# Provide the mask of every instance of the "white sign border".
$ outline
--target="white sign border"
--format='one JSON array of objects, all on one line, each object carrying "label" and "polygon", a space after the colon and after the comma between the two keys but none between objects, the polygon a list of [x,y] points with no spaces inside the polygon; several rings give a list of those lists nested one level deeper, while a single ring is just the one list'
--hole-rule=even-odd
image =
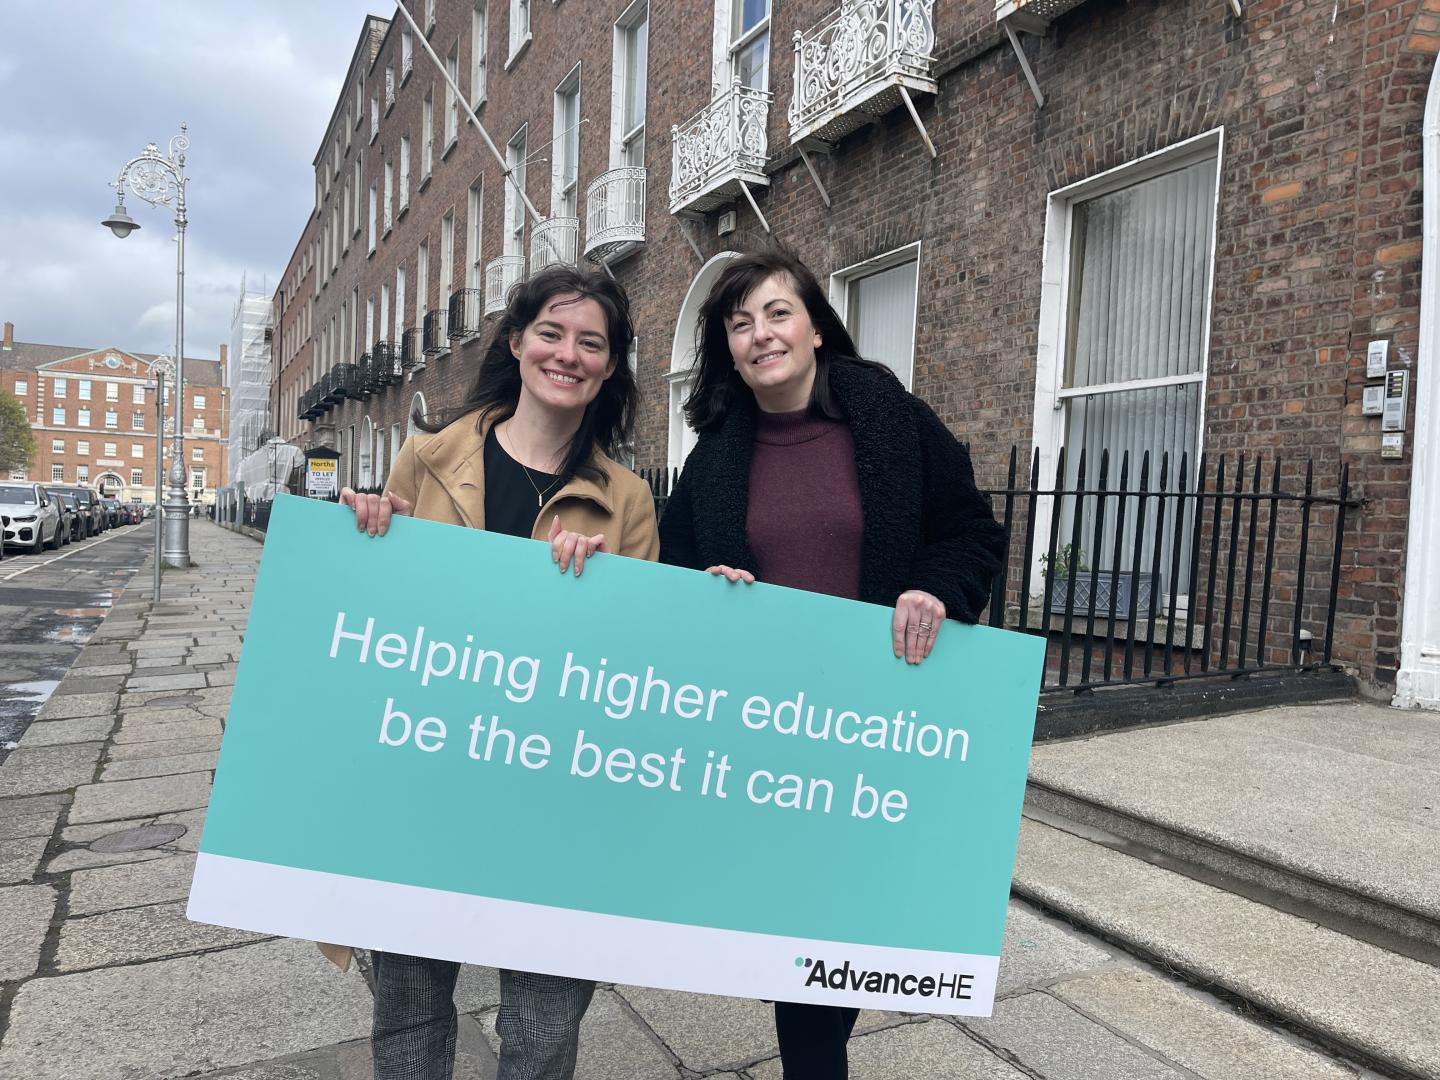
[{"label": "white sign border", "polygon": [[[961,1016],[991,1015],[1000,957],[796,938],[665,922],[511,901],[303,869],[200,852],[186,914],[191,920],[305,939],[337,941],[364,948],[691,992]],[[966,997],[807,988],[798,957],[825,962],[831,974],[848,960],[849,972],[878,971],[953,979],[957,973],[971,976]]]}]

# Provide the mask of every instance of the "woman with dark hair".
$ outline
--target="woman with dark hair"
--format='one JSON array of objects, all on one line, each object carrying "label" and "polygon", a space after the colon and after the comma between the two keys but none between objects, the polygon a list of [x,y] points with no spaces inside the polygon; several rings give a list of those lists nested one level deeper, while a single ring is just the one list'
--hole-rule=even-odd
[{"label": "woman with dark hair", "polygon": [[[439,419],[414,418],[422,433],[404,443],[382,495],[341,491],[341,502],[354,507],[358,529],[383,536],[394,513],[550,542],[552,561],[579,577],[587,557],[601,550],[653,561],[659,551],[653,501],[648,485],[609,457],[631,432],[638,392],[627,359],[633,333],[624,289],[607,277],[572,267],[545,269],[513,290],[467,398],[455,412]],[[459,963],[390,953],[376,953],[373,1052],[376,1080],[450,1080],[458,1030],[453,995]],[[567,1080],[574,1075],[580,1024],[595,988],[590,980],[503,970],[497,1032],[501,1041],[497,1080]]]},{"label": "woman with dark hair", "polygon": [[[1006,540],[987,499],[976,490],[969,455],[925,403],[905,391],[890,369],[858,358],[852,339],[808,268],[791,254],[779,250],[737,258],[727,266],[702,305],[697,379],[685,405],[686,419],[699,436],[668,503],[660,528],[662,561],[749,583],[756,580],[893,607],[891,646],[896,657],[917,665],[930,655],[944,619],[977,622],[1003,561]],[[846,1045],[859,1010],[836,1006],[775,1002],[775,1017],[785,1080],[843,1080],[848,1074]]]}]

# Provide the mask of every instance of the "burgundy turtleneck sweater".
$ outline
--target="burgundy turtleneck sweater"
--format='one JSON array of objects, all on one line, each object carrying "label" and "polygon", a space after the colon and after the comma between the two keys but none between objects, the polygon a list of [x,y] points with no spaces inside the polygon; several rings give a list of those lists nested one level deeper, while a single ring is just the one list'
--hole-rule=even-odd
[{"label": "burgundy turtleneck sweater", "polygon": [[763,582],[852,599],[859,599],[863,522],[852,436],[847,424],[812,415],[806,410],[790,413],[759,413],[750,472],[747,521],[748,542],[759,564],[752,569]]}]

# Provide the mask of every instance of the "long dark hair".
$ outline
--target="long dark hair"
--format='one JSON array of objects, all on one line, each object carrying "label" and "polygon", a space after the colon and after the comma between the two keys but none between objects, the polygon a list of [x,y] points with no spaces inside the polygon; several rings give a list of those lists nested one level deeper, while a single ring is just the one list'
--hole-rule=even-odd
[{"label": "long dark hair", "polygon": [[583,268],[553,265],[512,288],[506,310],[499,320],[479,366],[476,381],[461,405],[429,418],[417,411],[413,423],[422,430],[436,433],[461,416],[480,409],[477,430],[506,419],[514,413],[521,391],[520,366],[510,347],[511,334],[522,334],[555,296],[568,295],[595,301],[604,312],[613,373],[602,382],[598,395],[587,405],[579,426],[567,447],[560,475],[562,484],[577,475],[604,485],[608,477],[592,459],[595,448],[609,455],[629,438],[634,426],[639,391],[628,358],[634,332],[627,295],[621,285],[606,275]]},{"label": "long dark hair", "polygon": [[809,405],[811,412],[839,421],[846,416],[831,390],[829,375],[832,364],[838,359],[882,368],[860,358],[851,336],[825,295],[814,274],[797,256],[778,244],[764,251],[747,254],[731,261],[714,284],[702,306],[697,337],[697,377],[683,407],[688,425],[698,433],[720,427],[732,406],[754,395],[736,370],[729,347],[726,320],[755,288],[775,275],[787,279],[805,307],[822,344],[816,349],[816,373]]}]

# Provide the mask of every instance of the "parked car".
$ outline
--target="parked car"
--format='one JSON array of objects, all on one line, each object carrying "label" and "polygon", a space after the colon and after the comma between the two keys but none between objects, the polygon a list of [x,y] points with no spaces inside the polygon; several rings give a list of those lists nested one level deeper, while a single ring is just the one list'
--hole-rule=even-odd
[{"label": "parked car", "polygon": [[62,518],[58,501],[41,484],[23,481],[19,482],[0,483],[0,518],[4,519],[4,538],[7,545],[25,548],[37,553],[45,547],[56,549],[61,545]]},{"label": "parked car", "polygon": [[62,546],[84,538],[81,510],[75,496],[62,492],[55,492],[51,494],[58,504],[62,521]]},{"label": "parked car", "polygon": [[61,492],[74,495],[86,521],[86,536],[98,535],[109,526],[99,495],[91,488],[81,485],[69,485],[53,484],[47,486],[51,492]]},{"label": "parked car", "polygon": [[101,503],[105,513],[108,526],[112,528],[117,526],[122,523],[119,516],[120,504],[116,498],[112,497],[102,496]]}]

